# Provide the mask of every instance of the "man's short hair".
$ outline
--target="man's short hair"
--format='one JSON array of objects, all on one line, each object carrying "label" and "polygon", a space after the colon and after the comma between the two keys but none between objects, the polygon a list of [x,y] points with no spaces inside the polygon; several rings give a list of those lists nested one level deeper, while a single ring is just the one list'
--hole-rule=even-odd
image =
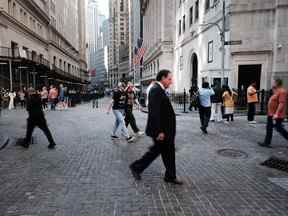
[{"label": "man's short hair", "polygon": [[163,77],[165,78],[172,72],[168,70],[162,70],[160,71],[159,71],[156,77],[156,81],[161,81]]},{"label": "man's short hair", "polygon": [[209,83],[207,82],[203,82],[202,84],[202,88],[209,88]]},{"label": "man's short hair", "polygon": [[277,87],[281,87],[283,85],[283,81],[280,79],[275,79],[275,84],[276,82]]}]

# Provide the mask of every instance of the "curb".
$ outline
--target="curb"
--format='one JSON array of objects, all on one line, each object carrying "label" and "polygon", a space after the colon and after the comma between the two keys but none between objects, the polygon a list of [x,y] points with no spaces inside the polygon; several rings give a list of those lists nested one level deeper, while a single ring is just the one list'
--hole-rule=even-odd
[{"label": "curb", "polygon": [[2,141],[1,139],[0,147],[0,151],[4,149],[9,143],[9,138],[8,137],[4,137]]}]

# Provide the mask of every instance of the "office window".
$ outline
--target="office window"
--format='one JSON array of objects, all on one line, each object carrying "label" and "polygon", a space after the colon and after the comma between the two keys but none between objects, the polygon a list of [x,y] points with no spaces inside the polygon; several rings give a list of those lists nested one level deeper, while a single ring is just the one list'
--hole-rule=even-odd
[{"label": "office window", "polygon": [[197,0],[195,4],[195,21],[197,21],[199,17],[199,0]]},{"label": "office window", "polygon": [[181,35],[181,31],[182,25],[181,24],[181,20],[179,20],[179,27],[178,25],[179,29],[179,35]]},{"label": "office window", "polygon": [[193,23],[193,7],[190,7],[189,14],[189,21],[190,27]]},{"label": "office window", "polygon": [[186,16],[184,14],[183,19],[183,34],[185,32],[186,28],[185,22]]}]

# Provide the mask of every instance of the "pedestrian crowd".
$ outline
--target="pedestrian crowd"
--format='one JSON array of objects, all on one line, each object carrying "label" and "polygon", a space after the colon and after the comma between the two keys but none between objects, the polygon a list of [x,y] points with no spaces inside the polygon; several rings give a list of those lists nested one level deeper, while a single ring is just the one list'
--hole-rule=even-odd
[{"label": "pedestrian crowd", "polygon": [[[72,99],[76,93],[76,89],[69,89],[61,84],[57,87],[51,84],[49,87],[44,86],[40,89],[36,90],[36,91],[40,96],[43,110],[47,111],[48,110],[64,110],[73,105]],[[16,107],[27,108],[27,102],[29,94],[29,90],[35,89],[31,87],[29,88],[23,87],[19,90],[13,90],[11,91],[3,89],[0,90],[0,109],[7,107],[9,111],[18,108]]]}]

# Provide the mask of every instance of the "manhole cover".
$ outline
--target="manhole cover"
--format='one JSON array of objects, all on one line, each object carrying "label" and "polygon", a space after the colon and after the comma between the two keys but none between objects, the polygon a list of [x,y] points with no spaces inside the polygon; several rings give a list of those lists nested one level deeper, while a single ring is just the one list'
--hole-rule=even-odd
[{"label": "manhole cover", "polygon": [[217,152],[220,156],[232,158],[238,159],[239,158],[247,158],[248,156],[248,154],[240,150],[232,149],[220,149],[222,150],[218,150]]}]

